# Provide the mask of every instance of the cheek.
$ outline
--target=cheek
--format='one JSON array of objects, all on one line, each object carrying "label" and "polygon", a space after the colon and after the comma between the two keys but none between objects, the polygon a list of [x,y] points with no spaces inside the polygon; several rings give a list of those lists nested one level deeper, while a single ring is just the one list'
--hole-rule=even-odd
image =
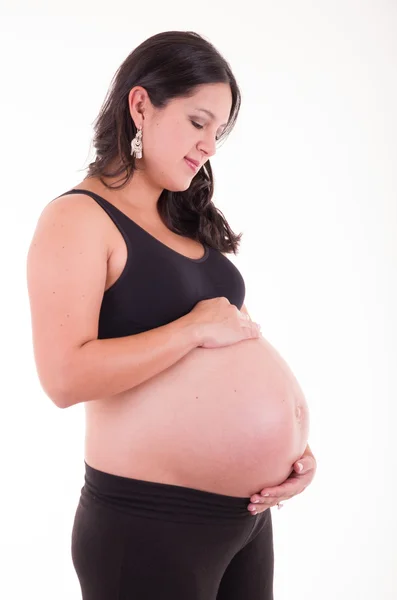
[{"label": "cheek", "polygon": [[186,125],[179,121],[174,121],[171,126],[166,127],[164,123],[159,123],[153,127],[146,137],[143,141],[143,153],[145,157],[146,165],[147,169],[151,172],[152,177],[160,187],[174,191],[179,191],[189,187],[192,178],[188,168],[187,171],[183,161],[185,156],[192,152],[195,143],[194,136],[189,130],[188,124]]},{"label": "cheek", "polygon": [[191,150],[192,143],[189,129],[183,124],[177,121],[171,129],[170,127],[162,138],[161,142],[164,148],[167,148],[168,160],[175,163],[182,160]]},{"label": "cheek", "polygon": [[162,171],[169,169],[174,165],[182,163],[184,156],[188,155],[194,145],[194,141],[188,128],[180,122],[174,122],[172,126],[165,126],[161,124],[154,128],[152,135],[148,136],[147,151],[148,160],[152,166]]}]

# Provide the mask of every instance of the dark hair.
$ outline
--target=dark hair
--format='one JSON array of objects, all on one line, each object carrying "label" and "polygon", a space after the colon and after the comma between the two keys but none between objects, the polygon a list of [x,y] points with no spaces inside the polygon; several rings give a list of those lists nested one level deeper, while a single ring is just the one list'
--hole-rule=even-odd
[{"label": "dark hair", "polygon": [[[152,103],[157,108],[164,108],[171,99],[178,97],[188,97],[194,94],[196,86],[209,83],[228,83],[231,89],[232,105],[228,123],[219,140],[223,140],[231,131],[237,118],[241,102],[241,94],[229,65],[212,44],[195,32],[169,31],[157,34],[147,39],[133,50],[116,71],[106,98],[95,121],[93,144],[96,150],[96,159],[88,165],[87,176],[98,176],[107,189],[122,189],[134,174],[135,156],[131,156],[131,140],[135,137],[137,130],[129,112],[128,97],[130,90],[137,85],[144,87]],[[169,229],[177,233],[205,243],[222,252],[236,254],[242,233],[236,235],[231,229],[222,213],[213,203],[214,181],[209,159],[193,178],[188,190],[175,192],[164,189],[158,200],[158,209],[161,219]],[[125,173],[126,180],[119,186],[109,186],[101,177],[115,177]],[[114,172],[105,171],[113,164],[121,165]]]}]

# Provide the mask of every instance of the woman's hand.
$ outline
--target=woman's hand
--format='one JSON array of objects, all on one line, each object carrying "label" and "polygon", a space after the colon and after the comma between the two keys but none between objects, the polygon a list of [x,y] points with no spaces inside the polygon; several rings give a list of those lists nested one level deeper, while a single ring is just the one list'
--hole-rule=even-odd
[{"label": "woman's hand", "polygon": [[218,348],[228,346],[249,339],[255,339],[261,337],[260,325],[252,321],[248,314],[238,309],[236,305],[231,304],[226,297],[218,297],[199,301],[186,317],[195,325],[198,340],[197,345],[202,348]]},{"label": "woman's hand", "polygon": [[275,505],[289,499],[298,494],[302,493],[313,480],[317,466],[316,460],[308,446],[302,456],[293,466],[293,471],[287,479],[281,484],[272,488],[265,488],[257,494],[251,495],[251,503],[248,508],[252,514],[258,514]]}]

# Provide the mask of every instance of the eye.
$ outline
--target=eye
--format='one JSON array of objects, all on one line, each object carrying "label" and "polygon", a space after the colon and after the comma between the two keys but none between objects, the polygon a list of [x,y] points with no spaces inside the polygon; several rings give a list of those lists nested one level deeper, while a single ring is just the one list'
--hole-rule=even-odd
[{"label": "eye", "polygon": [[190,122],[195,126],[195,127],[199,129],[203,129],[203,126],[193,121]]},{"label": "eye", "polygon": [[[191,120],[192,125],[198,129],[203,129],[203,126]],[[218,141],[220,140],[220,137],[215,137],[215,140]]]}]

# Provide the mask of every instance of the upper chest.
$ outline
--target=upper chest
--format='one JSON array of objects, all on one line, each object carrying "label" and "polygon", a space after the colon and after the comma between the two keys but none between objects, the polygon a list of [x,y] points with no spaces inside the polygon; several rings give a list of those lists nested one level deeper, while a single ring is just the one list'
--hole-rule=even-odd
[{"label": "upper chest", "polygon": [[[139,215],[130,215],[137,224],[151,236],[160,243],[174,251],[188,258],[196,260],[203,257],[205,250],[202,244],[189,238],[176,234],[165,227],[163,223],[159,224],[150,224],[146,221],[139,219]],[[124,270],[127,261],[128,251],[126,243],[118,228],[109,221],[108,243],[109,253],[107,267],[107,273],[105,290],[112,286]]]}]

